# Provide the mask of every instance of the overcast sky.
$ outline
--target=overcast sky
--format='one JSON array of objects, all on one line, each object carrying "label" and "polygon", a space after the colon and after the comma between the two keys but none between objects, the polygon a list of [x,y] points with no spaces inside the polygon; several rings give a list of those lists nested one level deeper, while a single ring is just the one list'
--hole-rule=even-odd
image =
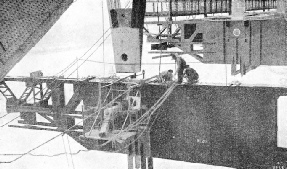
[{"label": "overcast sky", "polygon": [[[102,41],[102,40],[93,47],[90,53],[83,57],[83,55],[103,34],[103,21],[105,31],[109,28],[109,20],[106,2],[101,0],[76,0],[49,31],[31,51],[12,69],[8,75],[28,76],[30,72],[42,70],[45,76],[52,76],[59,72],[72,62],[77,58],[85,59],[90,56],[91,53],[94,52],[88,60],[80,68],[78,72],[80,77],[85,77],[89,75],[96,76],[111,76],[115,71],[114,66],[108,63],[113,62],[113,57],[112,42],[110,36],[105,42],[104,58],[103,55],[103,48],[98,46]],[[189,55],[182,56],[188,61],[197,63],[191,63],[190,66],[196,69],[199,74],[201,82],[214,83],[226,83],[238,79],[245,83],[250,84],[256,83],[261,84],[282,85],[287,84],[287,71],[286,67],[275,68],[271,66],[261,66],[257,69],[253,70],[243,77],[238,76],[234,77],[231,76],[230,65],[201,64]],[[151,59],[153,55],[147,54],[151,47],[146,43],[144,43],[143,58],[142,62],[147,63],[159,63],[159,59],[155,60]],[[149,77],[159,72],[159,65],[143,65],[142,68],[146,70],[146,77]],[[76,77],[76,65],[65,73],[65,77]],[[168,65],[162,65],[160,70],[174,69],[174,65],[166,64]],[[168,63],[174,63],[168,58],[163,58],[161,62]],[[128,4],[129,0],[125,0],[121,6],[125,6]],[[95,62],[102,62],[106,62],[104,70],[104,64]],[[104,20],[103,20],[102,9],[104,9]],[[79,65],[82,63],[79,60]]]},{"label": "overcast sky", "polygon": [[[97,40],[103,35],[103,25],[102,6],[104,9],[104,28],[106,31],[109,27],[109,20],[107,12],[107,7],[106,3],[102,4],[102,0],[78,0],[71,5],[68,9],[52,27],[46,34],[11,71],[8,75],[23,75],[27,76],[32,71],[42,70],[45,75],[54,75],[62,69],[63,69],[77,58],[81,58],[87,50],[94,45]],[[81,67],[80,71],[83,71],[82,76],[103,74],[101,67],[102,64],[88,62]],[[106,60],[110,60],[109,57],[113,58],[112,53],[111,38],[108,38],[105,42],[105,54]],[[103,48],[101,46],[88,60],[103,61]],[[102,41],[96,44],[88,54],[83,59],[87,58],[91,53],[95,51]],[[66,76],[68,76],[67,72]]]}]

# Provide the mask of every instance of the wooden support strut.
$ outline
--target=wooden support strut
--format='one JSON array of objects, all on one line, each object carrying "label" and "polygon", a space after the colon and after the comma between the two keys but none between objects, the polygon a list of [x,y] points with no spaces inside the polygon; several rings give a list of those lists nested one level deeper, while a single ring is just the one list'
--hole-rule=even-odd
[{"label": "wooden support strut", "polygon": [[[21,120],[17,121],[19,123],[31,125],[38,125],[39,123],[36,118],[37,113],[48,121],[54,127],[60,127],[58,131],[72,127],[75,123],[75,119],[78,118],[82,119],[82,116],[78,115],[83,113],[74,110],[78,106],[82,99],[80,92],[80,85],[76,87],[73,97],[69,101],[67,105],[65,105],[64,84],[66,82],[53,80],[52,82],[38,81],[37,77],[36,79],[31,79],[31,77],[27,77],[26,86],[27,86],[22,94],[18,99],[13,93],[4,81],[0,83],[0,92],[4,92],[7,99],[6,107],[7,113],[20,112]],[[43,91],[43,83],[47,83],[47,89]],[[52,105],[48,105],[48,101],[52,96]],[[27,100],[30,97],[34,102],[29,104]]]},{"label": "wooden support strut", "polygon": [[135,167],[136,169],[140,169],[141,163],[141,157],[139,151],[139,143],[140,143],[138,139],[138,137],[136,134],[135,138],[136,136],[135,140],[134,145],[135,143]]},{"label": "wooden support strut", "polygon": [[1,82],[0,83],[0,91],[6,99],[8,99],[13,98],[11,99],[16,100],[16,97],[12,91],[4,81],[3,81]]},{"label": "wooden support strut", "polygon": [[128,147],[128,169],[134,169],[133,164],[133,145],[131,141],[130,144]]},{"label": "wooden support strut", "polygon": [[141,163],[141,169],[146,169],[146,164],[147,160],[146,162],[146,156],[144,150],[144,144],[142,143],[140,143],[140,149]]},{"label": "wooden support strut", "polygon": [[148,126],[145,126],[140,128],[137,135],[129,142],[128,151],[128,169],[138,169],[153,169],[153,159],[151,155],[150,140],[150,132]]},{"label": "wooden support strut", "polygon": [[[135,165],[136,169],[139,169],[139,167],[142,167],[142,169],[145,169],[147,164],[148,168],[149,169],[153,169],[153,163],[151,150],[150,139],[150,130],[148,126],[149,125],[145,125],[140,127],[137,132],[139,132],[135,135],[134,139],[130,142],[128,150],[128,169],[131,169],[133,166],[133,154],[135,157]],[[177,85],[174,83],[165,93],[159,100],[152,108],[153,112],[157,110],[157,109],[167,98],[172,92],[173,90]],[[135,146],[134,153],[132,147],[133,142],[134,143],[134,148]],[[148,160],[146,160],[146,157],[148,157]],[[148,164],[145,163],[149,162],[148,163]]]}]

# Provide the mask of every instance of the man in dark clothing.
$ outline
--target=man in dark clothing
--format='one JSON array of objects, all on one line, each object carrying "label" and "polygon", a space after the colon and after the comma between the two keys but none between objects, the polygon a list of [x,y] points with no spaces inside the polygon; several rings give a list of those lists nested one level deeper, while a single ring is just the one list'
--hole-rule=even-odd
[{"label": "man in dark clothing", "polygon": [[198,82],[199,76],[195,69],[189,67],[188,65],[187,67],[184,71],[184,76],[189,84],[193,84]]},{"label": "man in dark clothing", "polygon": [[178,75],[178,81],[177,81],[179,84],[182,83],[183,79],[183,72],[185,68],[187,68],[186,62],[183,58],[178,56],[178,54],[171,54],[172,59],[175,60],[175,61],[177,65],[177,69],[175,73],[176,74]]},{"label": "man in dark clothing", "polygon": [[173,70],[170,69],[170,70],[165,71],[161,73],[160,74],[159,81],[164,82],[172,81],[173,79]]}]

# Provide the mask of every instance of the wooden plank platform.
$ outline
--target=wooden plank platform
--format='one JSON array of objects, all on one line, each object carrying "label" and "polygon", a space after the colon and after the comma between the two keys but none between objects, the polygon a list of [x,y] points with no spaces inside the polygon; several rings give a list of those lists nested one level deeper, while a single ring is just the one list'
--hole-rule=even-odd
[{"label": "wooden plank platform", "polygon": [[32,106],[21,106],[7,105],[7,111],[10,112],[34,112],[46,114],[53,115],[52,110],[53,109],[40,107]]},{"label": "wooden plank platform", "polygon": [[111,133],[109,133],[104,137],[100,137],[99,134],[99,130],[92,130],[90,134],[90,132],[85,133],[82,137],[84,137],[97,140],[109,140],[113,139],[120,143],[123,142],[128,139],[136,135],[136,132],[124,132],[120,133],[120,130],[116,130]]},{"label": "wooden plank platform", "polygon": [[83,116],[80,114],[64,114],[63,116],[77,119],[83,119]]}]

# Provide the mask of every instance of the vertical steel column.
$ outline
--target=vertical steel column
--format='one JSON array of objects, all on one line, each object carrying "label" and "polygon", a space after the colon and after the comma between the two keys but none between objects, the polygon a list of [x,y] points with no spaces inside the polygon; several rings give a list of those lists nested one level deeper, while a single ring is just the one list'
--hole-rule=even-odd
[{"label": "vertical steel column", "polygon": [[264,22],[260,21],[260,64],[261,66],[262,59],[262,55],[263,51],[262,53],[263,45],[263,29],[262,31],[263,27],[263,25],[262,27],[263,23]]},{"label": "vertical steel column", "polygon": [[153,169],[153,157],[148,157],[148,169]]},{"label": "vertical steel column", "polygon": [[57,82],[47,83],[47,87],[51,90],[52,106],[53,112],[57,113],[54,116],[53,114],[53,119],[58,122],[59,127],[61,127],[65,128],[65,126],[63,126],[63,121],[61,111],[65,106],[65,102],[64,87],[64,83],[59,82],[55,81]]},{"label": "vertical steel column", "polygon": [[223,21],[223,59],[225,65],[226,63],[226,21]]},{"label": "vertical steel column", "polygon": [[140,143],[140,149],[141,163],[141,169],[146,169],[146,156],[144,150],[144,144],[142,143]]},{"label": "vertical steel column", "polygon": [[232,9],[232,1],[231,0],[227,0],[227,1],[229,4],[229,13],[231,16],[232,11],[231,7]]},{"label": "vertical steel column", "polygon": [[148,169],[153,169],[153,159],[151,149],[151,142],[150,133],[150,129],[149,127],[146,131],[146,134],[145,139],[146,137],[145,144],[146,147],[145,148],[146,152],[145,153],[147,157]]},{"label": "vertical steel column", "polygon": [[172,0],[169,0],[169,21],[173,19],[171,19],[172,17],[172,9],[173,11],[172,6]]},{"label": "vertical steel column", "polygon": [[212,9],[213,5],[213,0],[210,0],[210,13],[213,13],[213,7]]},{"label": "vertical steel column", "polygon": [[140,169],[141,164],[141,160],[140,157],[141,159],[139,148],[140,148],[138,139],[140,139],[138,137],[140,136],[136,135],[135,140],[135,144],[134,142],[135,146],[135,167],[136,169]]},{"label": "vertical steel column", "polygon": [[13,92],[12,91],[5,82],[6,81],[2,81],[1,83],[0,81],[0,93],[2,93],[2,94],[7,100],[8,102],[8,99],[15,101],[17,100],[17,99]]},{"label": "vertical steel column", "polygon": [[207,17],[207,6],[206,3],[207,5],[206,0],[204,0],[204,16]]},{"label": "vertical steel column", "polygon": [[40,96],[41,100],[42,100],[44,96],[43,89],[43,85],[44,84],[40,83],[39,88],[40,92],[39,90],[40,94]]},{"label": "vertical steel column", "polygon": [[249,32],[249,63],[248,61],[250,67],[252,63],[252,22],[248,23],[250,24],[249,27],[250,27]]},{"label": "vertical steel column", "polygon": [[172,4],[172,0],[169,0],[169,13],[168,22],[169,20],[168,27],[168,34],[170,34],[171,36],[172,32],[172,21],[173,19],[172,18],[173,14],[172,9],[173,11]]},{"label": "vertical steel column", "polygon": [[133,150],[133,146],[132,142],[130,142],[128,148],[128,169],[134,169],[133,164],[133,158],[134,154]]}]

